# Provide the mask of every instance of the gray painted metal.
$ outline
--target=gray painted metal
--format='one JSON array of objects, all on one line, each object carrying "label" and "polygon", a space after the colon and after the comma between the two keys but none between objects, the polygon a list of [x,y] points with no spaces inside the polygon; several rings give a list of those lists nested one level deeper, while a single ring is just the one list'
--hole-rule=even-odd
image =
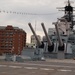
[{"label": "gray painted metal", "polygon": [[32,23],[28,23],[29,26],[31,30],[37,41],[39,47],[41,44],[41,43],[38,38],[31,24]]},{"label": "gray painted metal", "polygon": [[63,46],[63,43],[60,36],[58,28],[57,23],[55,23],[55,26],[58,38],[59,46]]},{"label": "gray painted metal", "polygon": [[43,22],[42,24],[41,22],[42,27],[46,37],[47,41],[49,46],[52,46],[52,41],[51,41],[49,36],[48,35]]}]

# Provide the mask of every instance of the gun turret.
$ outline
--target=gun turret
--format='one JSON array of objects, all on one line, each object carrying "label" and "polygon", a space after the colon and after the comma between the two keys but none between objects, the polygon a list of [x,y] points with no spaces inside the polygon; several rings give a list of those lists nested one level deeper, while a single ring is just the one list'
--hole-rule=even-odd
[{"label": "gun turret", "polygon": [[32,23],[28,23],[29,26],[33,34],[34,35],[37,42],[38,47],[40,48],[44,48],[44,43],[43,42],[41,43],[38,38],[31,24]]},{"label": "gun turret", "polygon": [[64,51],[64,44],[59,33],[59,30],[57,25],[58,23],[57,21],[55,24],[54,22],[56,30],[58,39],[59,44],[58,49],[60,51]]},{"label": "gun turret", "polygon": [[54,50],[54,45],[50,39],[49,35],[48,35],[43,22],[42,24],[41,22],[42,27],[46,37],[48,44],[48,51],[51,52]]}]

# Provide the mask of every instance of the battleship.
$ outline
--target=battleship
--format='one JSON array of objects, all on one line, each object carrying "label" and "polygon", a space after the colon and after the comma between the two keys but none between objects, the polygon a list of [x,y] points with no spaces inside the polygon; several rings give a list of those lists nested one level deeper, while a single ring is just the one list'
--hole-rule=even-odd
[{"label": "battleship", "polygon": [[[67,3],[68,4],[64,7],[58,7],[59,11],[64,11],[64,16],[63,16],[59,18],[57,18],[57,22],[54,22],[51,24],[55,25],[55,30],[52,35],[48,35],[48,34],[44,25],[44,23],[41,23],[42,28],[45,34],[46,40],[47,41],[42,41],[41,43],[37,37],[37,35],[34,30],[31,24],[32,23],[28,23],[29,26],[31,30],[37,41],[37,47],[38,47],[36,52],[34,53],[37,54],[37,51],[40,51],[38,50],[42,51],[41,49],[43,49],[43,51],[42,54],[47,57],[48,57],[52,58],[50,57],[58,58],[74,58],[75,56],[75,32],[74,27],[75,23],[74,18],[75,17],[73,13],[74,11],[74,7],[71,6],[71,1],[68,0]],[[46,51],[44,48],[46,44]]]},{"label": "battleship", "polygon": [[[64,15],[62,17],[58,18],[57,17],[57,22],[54,22],[51,24],[55,25],[55,30],[52,35],[48,35],[47,30],[46,32],[46,28],[44,24],[45,23],[41,23],[41,26],[44,32],[46,39],[46,41],[42,40],[44,41],[39,41],[39,40],[36,33],[35,32],[31,24],[32,23],[28,23],[29,26],[33,34],[34,35],[37,42],[36,47],[35,49],[26,49],[26,48],[23,50],[21,55],[17,56],[13,55],[13,59],[11,60],[16,61],[14,60],[20,61],[22,60],[23,62],[23,58],[24,60],[26,55],[28,59],[35,60],[45,60],[46,58],[65,59],[74,59],[75,57],[75,31],[74,27],[75,23],[74,19],[75,15],[73,14],[74,10],[74,7],[71,6],[71,1],[68,0],[67,3],[68,4],[64,7],[58,7],[59,11],[63,11],[64,13]],[[6,59],[7,61],[10,56],[8,55],[6,55]]]}]

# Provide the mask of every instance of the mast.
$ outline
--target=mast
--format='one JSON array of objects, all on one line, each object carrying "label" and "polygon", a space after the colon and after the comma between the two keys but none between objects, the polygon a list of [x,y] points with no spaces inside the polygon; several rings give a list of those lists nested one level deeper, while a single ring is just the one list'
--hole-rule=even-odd
[{"label": "mast", "polygon": [[68,21],[66,22],[70,22],[71,23],[70,28],[71,29],[73,29],[74,24],[75,25],[73,17],[74,17],[73,13],[74,9],[75,8],[71,6],[71,1],[69,0],[67,1],[67,5],[64,7],[59,7],[58,10],[59,8],[61,12],[63,8],[64,14],[63,18],[64,18]]}]

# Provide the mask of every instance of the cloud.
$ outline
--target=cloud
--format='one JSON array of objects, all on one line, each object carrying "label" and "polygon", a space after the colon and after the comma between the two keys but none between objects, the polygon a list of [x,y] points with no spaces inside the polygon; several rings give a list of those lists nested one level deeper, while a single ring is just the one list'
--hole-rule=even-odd
[{"label": "cloud", "polygon": [[[25,13],[23,12],[27,13],[40,14],[51,14],[49,15],[28,15],[16,14],[10,13],[12,14],[8,13],[9,14],[1,12],[0,15],[0,19],[1,17],[0,22],[0,27],[1,25],[5,25],[5,26],[9,24],[10,25],[16,26],[21,28],[25,30],[27,33],[27,42],[31,42],[30,41],[29,39],[32,34],[32,33],[28,25],[29,22],[31,22],[33,27],[35,28],[35,22],[36,20],[36,24],[37,34],[38,34],[42,36],[44,35],[43,32],[41,25],[41,22],[44,22],[45,24],[46,29],[48,30],[49,26],[50,28],[54,27],[52,24],[53,21],[54,23],[57,19],[58,18],[62,16],[63,16],[63,12],[57,12],[59,11],[55,8],[58,7],[63,7],[65,6],[64,1],[68,1],[66,0],[61,1],[63,0],[0,0],[0,10],[11,11],[16,12],[20,12]],[[73,1],[75,0],[71,0]]]}]

